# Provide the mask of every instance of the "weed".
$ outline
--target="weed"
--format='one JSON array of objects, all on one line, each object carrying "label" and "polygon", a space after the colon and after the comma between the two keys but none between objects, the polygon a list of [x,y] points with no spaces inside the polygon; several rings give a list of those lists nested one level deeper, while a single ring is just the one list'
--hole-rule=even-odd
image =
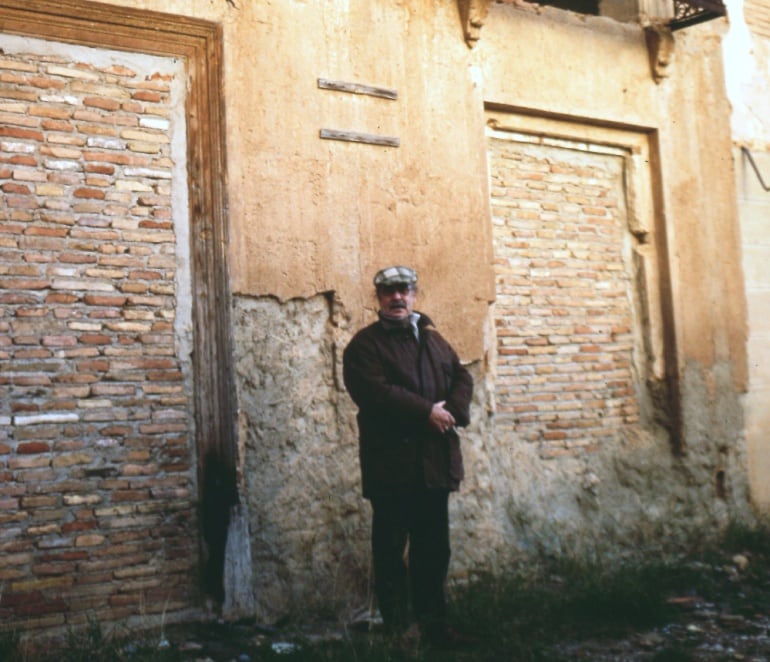
[{"label": "weed", "polygon": [[19,634],[15,631],[9,631],[7,632],[0,632],[0,660],[4,661],[19,660],[24,659],[21,657],[20,646],[20,639]]},{"label": "weed", "polygon": [[743,552],[749,552],[756,555],[770,557],[770,519],[762,518],[754,526],[739,522],[731,522],[722,536],[721,546],[725,551],[738,553]]},{"label": "weed", "polygon": [[665,564],[608,567],[569,559],[563,559],[548,563],[527,574],[513,573],[504,577],[490,577],[456,592],[452,601],[452,619],[458,627],[480,638],[490,648],[522,660],[541,658],[549,647],[564,639],[614,635],[663,623],[672,613],[666,603],[666,595],[676,581],[678,569]]}]

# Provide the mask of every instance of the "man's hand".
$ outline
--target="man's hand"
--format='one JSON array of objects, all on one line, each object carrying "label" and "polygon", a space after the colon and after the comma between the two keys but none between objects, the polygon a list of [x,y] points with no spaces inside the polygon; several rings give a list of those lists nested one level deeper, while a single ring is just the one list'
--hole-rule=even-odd
[{"label": "man's hand", "polygon": [[446,401],[440,401],[433,405],[429,418],[429,424],[435,429],[443,434],[455,425],[455,419],[449,411],[445,409],[445,405]]}]

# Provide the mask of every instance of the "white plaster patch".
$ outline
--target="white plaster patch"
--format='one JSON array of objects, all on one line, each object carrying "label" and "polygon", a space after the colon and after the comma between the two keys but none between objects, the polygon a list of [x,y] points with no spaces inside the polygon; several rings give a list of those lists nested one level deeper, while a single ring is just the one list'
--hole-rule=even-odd
[{"label": "white plaster patch", "polygon": [[57,413],[52,413],[29,415],[20,415],[14,416],[13,421],[14,425],[19,426],[24,426],[51,423],[61,423],[76,422],[80,420],[77,413]]}]

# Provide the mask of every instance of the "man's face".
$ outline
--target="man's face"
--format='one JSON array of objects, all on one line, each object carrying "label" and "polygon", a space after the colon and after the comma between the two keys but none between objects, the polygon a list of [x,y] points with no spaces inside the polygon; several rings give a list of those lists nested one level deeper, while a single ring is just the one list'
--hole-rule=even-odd
[{"label": "man's face", "polygon": [[397,319],[403,319],[409,316],[413,311],[416,298],[416,292],[413,285],[403,284],[396,284],[387,286],[379,286],[377,289],[377,297],[379,304],[381,313],[386,316]]}]

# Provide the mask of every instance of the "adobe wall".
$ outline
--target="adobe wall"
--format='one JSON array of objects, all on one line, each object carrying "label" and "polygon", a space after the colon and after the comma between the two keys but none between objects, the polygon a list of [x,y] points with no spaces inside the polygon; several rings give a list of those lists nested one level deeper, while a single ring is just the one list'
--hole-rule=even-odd
[{"label": "adobe wall", "polygon": [[[230,541],[228,568],[253,588],[232,611],[245,607],[266,621],[329,601],[345,615],[368,603],[368,505],[359,496],[354,410],[339,377],[341,350],[354,331],[374,315],[370,276],[384,263],[406,262],[421,272],[421,304],[469,364],[476,382],[472,425],[463,435],[468,480],[452,503],[454,578],[522,562],[535,553],[627,552],[680,546],[718,531],[731,517],[749,517],[741,394],[746,390],[746,326],[729,125],[720,56],[722,23],[678,32],[673,61],[663,81],[655,83],[640,26],[505,3],[493,3],[476,47],[468,49],[455,3],[426,1],[336,3],[143,0],[141,7],[221,22],[224,36],[230,259],[242,501],[248,539]],[[641,194],[650,226],[629,228],[624,216],[619,236],[649,243],[638,250],[647,285],[639,290],[637,266],[623,283],[624,313],[632,323],[622,349],[628,362],[620,387],[635,391],[641,413],[604,432],[599,443],[545,446],[527,440],[518,425],[502,425],[498,407],[501,361],[496,328],[498,279],[488,158],[490,112],[506,115],[515,110],[529,135],[550,132],[551,121],[566,122],[570,140],[594,145],[609,140],[633,164],[638,143],[648,156]],[[319,89],[319,78],[387,87],[398,92],[395,100]],[[397,137],[399,147],[321,140],[323,127]],[[641,291],[655,296],[651,306],[633,298]],[[524,385],[520,399],[534,397]]]},{"label": "adobe wall", "polygon": [[724,40],[724,59],[727,89],[732,108],[731,120],[738,205],[742,238],[743,263],[749,319],[748,356],[749,391],[746,397],[746,427],[748,463],[752,500],[766,512],[770,504],[770,487],[766,478],[770,467],[770,447],[767,432],[770,421],[766,405],[770,389],[770,371],[768,367],[770,332],[767,321],[770,310],[770,283],[766,267],[770,253],[766,228],[770,202],[768,188],[770,177],[770,126],[767,109],[770,80],[765,71],[770,57],[770,20],[767,3],[760,0],[744,2],[728,2],[733,19]]},{"label": "adobe wall", "polygon": [[[642,31],[635,25],[495,3],[473,51],[458,41],[458,17],[453,7],[357,7],[346,16],[326,11],[322,21],[306,6],[301,21],[325,37],[302,46],[291,59],[237,79],[247,89],[247,80],[259,78],[258,103],[229,115],[230,124],[234,228],[242,228],[232,262],[237,324],[236,352],[242,364],[256,350],[269,376],[291,367],[293,388],[274,388],[270,379],[239,379],[258,611],[267,619],[275,606],[288,611],[330,596],[350,610],[365,603],[343,587],[367,584],[367,505],[350,497],[356,486],[354,415],[335,375],[342,346],[364,318],[371,319],[370,276],[380,263],[403,260],[418,267],[424,279],[422,302],[472,365],[477,382],[474,424],[464,437],[469,476],[460,498],[453,500],[454,540],[453,573],[457,578],[537,552],[564,553],[603,547],[629,550],[681,545],[717,530],[733,517],[749,517],[741,395],[746,388],[745,318],[732,180],[713,174],[732,170],[720,54],[721,26],[704,26],[677,34],[673,64],[660,85],[653,81]],[[536,117],[555,118],[645,135],[651,150],[650,207],[656,219],[656,268],[663,299],[652,326],[665,327],[664,365],[649,373],[635,372],[638,393],[675,375],[679,394],[662,388],[662,409],[681,396],[679,455],[659,411],[648,411],[639,423],[623,426],[591,452],[560,451],[555,459],[544,459],[541,445],[524,443],[520,430],[503,427],[498,409],[494,318],[490,221],[484,103]],[[400,136],[401,147],[380,149],[319,141],[315,129],[332,124]],[[342,97],[315,89],[318,76],[386,85],[399,91],[397,102]],[[330,308],[311,334],[273,333],[261,317],[271,307],[290,328],[302,306],[324,309],[323,296]],[[278,48],[291,39],[295,6],[273,9],[263,37]],[[323,382],[305,391],[316,376],[318,344],[328,347]],[[278,503],[299,502],[301,515],[289,514],[276,529]],[[253,116],[255,105],[269,132],[237,120],[239,112]],[[360,21],[373,25],[363,49],[354,38]],[[337,427],[329,426],[322,402],[336,406]],[[248,190],[272,192],[250,204]],[[232,149],[254,150],[240,163]],[[275,91],[264,90],[264,74],[276,82]],[[310,525],[306,513],[316,513],[322,527]],[[270,338],[291,337],[290,350]],[[312,103],[313,115],[291,108]],[[292,411],[291,422],[276,413],[279,408]],[[572,54],[563,67],[554,66],[565,52]],[[268,445],[254,454],[259,439]],[[312,415],[299,403],[311,402]],[[260,540],[263,529],[276,533]]]},{"label": "adobe wall", "polygon": [[[281,115],[292,136],[260,133],[251,122],[236,142],[255,146],[254,159],[235,165],[233,187],[242,173],[293,200],[288,210],[275,198],[259,200],[253,209],[241,192],[236,207],[260,229],[252,251],[266,259],[242,270],[238,247],[233,262],[237,318],[252,327],[235,342],[241,361],[256,347],[272,346],[272,374],[288,364],[313,374],[314,349],[325,335],[334,352],[327,359],[323,389],[342,415],[337,453],[325,460],[330,429],[326,424],[317,432],[274,423],[274,409],[310,399],[283,395],[266,406],[243,408],[248,444],[265,430],[275,430],[271,458],[247,472],[254,528],[277,518],[270,506],[278,484],[281,502],[299,498],[303,517],[288,516],[278,537],[256,543],[262,550],[281,539],[256,565],[257,604],[269,615],[270,607],[260,594],[289,610],[330,586],[332,596],[348,607],[361,606],[340,587],[341,560],[354,555],[352,584],[366,582],[366,505],[354,514],[349,490],[355,489],[355,436],[352,413],[334,377],[335,357],[361,320],[360,307],[371,306],[369,277],[379,263],[406,260],[424,273],[422,302],[472,365],[477,384],[474,424],[464,437],[469,479],[453,505],[454,537],[453,575],[460,578],[535,552],[570,553],[592,549],[645,549],[682,544],[719,530],[731,517],[749,517],[741,396],[746,387],[745,316],[732,179],[714,174],[733,171],[720,56],[721,27],[707,25],[677,34],[673,63],[660,85],[653,81],[642,31],[635,25],[495,3],[473,51],[458,42],[455,8],[367,10],[376,14],[327,15],[322,27],[306,12],[302,24],[318,26],[324,43],[302,47],[320,52],[320,60],[301,51],[284,66],[295,85],[301,83],[319,121],[307,128],[304,113]],[[671,436],[655,411],[622,426],[590,452],[567,451],[545,460],[542,446],[525,442],[520,429],[504,427],[497,405],[500,379],[489,284],[491,268],[486,154],[478,148],[487,119],[483,103],[537,117],[565,119],[588,127],[596,125],[645,136],[651,149],[650,208],[655,219],[658,283],[662,296],[653,326],[664,326],[666,365],[635,372],[638,392],[677,375],[680,396],[663,388],[663,408],[681,396],[681,454],[673,453]],[[265,292],[283,300],[312,291],[335,293],[326,324],[305,339],[305,350],[280,351],[248,309],[263,309]],[[401,136],[401,148],[379,150],[318,142],[314,128],[334,120],[344,102],[354,128],[382,127],[384,134]],[[327,96],[312,88],[319,68],[322,76],[383,84],[400,90],[396,104]],[[272,267],[287,234],[277,233],[274,223],[293,233],[293,226],[317,228],[332,251],[327,262],[316,260],[323,249],[311,231],[289,249],[313,256],[296,271]],[[356,27],[362,19],[374,25],[367,53],[354,48]],[[326,526],[310,528],[304,514],[324,510],[336,502],[338,519],[320,517]],[[300,168],[299,180],[285,181],[285,157]],[[241,379],[238,385],[250,403],[260,390]],[[298,563],[279,558],[281,548],[291,557],[313,559]],[[273,594],[275,573],[283,578],[279,597]],[[337,462],[354,460],[341,479]],[[348,57],[325,61],[338,46]],[[343,268],[332,283],[320,273]],[[296,302],[290,301],[282,314],[296,316]],[[400,48],[381,45],[381,32]],[[302,180],[311,194],[296,194]],[[371,109],[385,107],[382,121]],[[294,465],[314,466],[308,475]],[[312,356],[304,365],[293,357]],[[270,108],[259,111],[272,120]]]}]

